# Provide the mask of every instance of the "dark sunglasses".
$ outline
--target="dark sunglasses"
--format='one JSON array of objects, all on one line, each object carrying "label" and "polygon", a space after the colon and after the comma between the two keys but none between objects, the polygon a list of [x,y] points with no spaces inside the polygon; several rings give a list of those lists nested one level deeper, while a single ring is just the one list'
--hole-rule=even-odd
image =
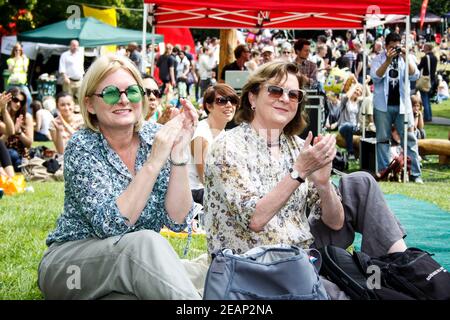
[{"label": "dark sunglasses", "polygon": [[290,54],[290,51],[283,51],[283,54]]},{"label": "dark sunglasses", "polygon": [[305,91],[301,90],[284,88],[276,85],[267,85],[267,90],[271,98],[279,99],[284,93],[286,93],[291,101],[296,103],[300,103],[303,99],[305,94]]},{"label": "dark sunglasses", "polygon": [[229,101],[232,105],[236,105],[238,104],[238,100],[236,98],[232,97],[216,97],[215,99],[215,103],[220,106],[225,106]]},{"label": "dark sunglasses", "polygon": [[146,88],[145,91],[147,96],[150,96],[152,94],[157,98],[161,98],[162,95],[160,90],[158,89],[150,89]]},{"label": "dark sunglasses", "polygon": [[25,100],[20,100],[19,98],[15,97],[14,97],[10,100],[15,103],[20,103],[22,105],[24,101]]},{"label": "dark sunglasses", "polygon": [[120,91],[116,86],[112,85],[108,86],[103,89],[101,93],[94,93],[95,96],[101,97],[106,104],[113,105],[119,102],[121,96],[124,92],[131,103],[136,103],[141,101],[144,94],[145,94],[141,86],[135,84],[131,85],[123,91]]}]

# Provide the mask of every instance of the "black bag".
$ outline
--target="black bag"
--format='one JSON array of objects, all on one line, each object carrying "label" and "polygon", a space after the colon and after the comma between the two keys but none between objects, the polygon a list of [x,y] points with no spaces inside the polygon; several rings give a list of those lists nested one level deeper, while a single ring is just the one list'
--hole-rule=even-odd
[{"label": "black bag", "polygon": [[335,158],[333,159],[332,166],[335,169],[342,172],[343,171],[348,170],[349,165],[348,162],[347,154],[343,152],[337,150]]},{"label": "black bag", "polygon": [[431,254],[417,248],[408,248],[405,252],[389,254],[378,258],[371,259],[371,263],[380,267],[384,278],[386,282],[391,288],[404,293],[418,300],[450,300],[450,275],[446,269],[433,259]]},{"label": "black bag", "polygon": [[344,249],[329,245],[319,250],[322,256],[322,265],[320,274],[334,283],[353,300],[412,300],[412,298],[402,293],[391,289],[380,283],[380,288],[376,289],[369,288],[368,283],[368,278],[369,274],[367,274],[368,268],[371,264],[371,258],[367,255],[361,252],[355,252],[353,255]]},{"label": "black bag", "polygon": [[[434,260],[428,252],[415,248],[408,248],[405,252],[388,254],[377,258],[372,258],[361,252],[356,252],[352,255],[344,249],[332,246],[327,246],[319,250],[322,257],[321,274],[340,287],[351,299],[362,300],[450,300],[450,275],[444,267]],[[368,277],[373,273],[369,272],[369,266],[376,266],[381,271],[379,288],[373,289],[369,288]]]},{"label": "black bag", "polygon": [[373,291],[367,288],[367,277],[356,262],[353,255],[341,248],[333,246],[327,246],[319,250],[322,256],[322,264],[320,274],[334,283],[342,290],[353,300],[377,300],[377,297]]}]

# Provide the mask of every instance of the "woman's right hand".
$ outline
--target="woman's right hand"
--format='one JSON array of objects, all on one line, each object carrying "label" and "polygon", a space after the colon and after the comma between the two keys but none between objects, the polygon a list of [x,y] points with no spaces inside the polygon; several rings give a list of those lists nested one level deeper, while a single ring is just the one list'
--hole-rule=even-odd
[{"label": "woman's right hand", "polygon": [[12,97],[11,93],[2,92],[4,93],[0,94],[0,112],[6,109],[7,104],[11,101]]},{"label": "woman's right hand", "polygon": [[57,119],[52,120],[52,123],[54,128],[56,132],[63,132],[64,130],[64,126],[60,119],[59,118],[55,118]]},{"label": "woman's right hand", "polygon": [[299,154],[294,164],[294,167],[299,173],[302,178],[305,178],[309,176],[314,172],[322,168],[327,165],[332,161],[334,156],[333,151],[335,148],[335,135],[328,135],[324,136],[316,140],[320,141],[311,146],[313,138],[312,132],[309,132],[307,137],[304,142],[304,145]]}]

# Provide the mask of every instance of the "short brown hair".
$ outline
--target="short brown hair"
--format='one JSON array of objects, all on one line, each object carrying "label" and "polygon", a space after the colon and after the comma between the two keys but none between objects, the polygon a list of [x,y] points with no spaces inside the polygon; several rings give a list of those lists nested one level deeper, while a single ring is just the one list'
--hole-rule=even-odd
[{"label": "short brown hair", "polygon": [[234,53],[235,59],[239,59],[244,52],[250,52],[250,50],[247,45],[242,44],[240,45],[239,45],[235,48]]},{"label": "short brown hair", "polygon": [[222,96],[227,97],[235,98],[239,105],[239,102],[240,99],[236,92],[230,85],[223,83],[219,83],[215,85],[208,87],[204,94],[203,99],[203,103],[204,109],[207,114],[209,114],[209,111],[206,105],[207,104],[211,104],[211,105],[215,102],[216,94],[218,94]]},{"label": "short brown hair", "polygon": [[[302,82],[297,65],[293,63],[281,61],[275,61],[264,64],[255,70],[255,71],[249,78],[247,82],[242,89],[240,106],[236,112],[235,121],[239,123],[245,122],[249,123],[253,121],[254,117],[254,112],[251,108],[251,104],[249,100],[249,94],[250,92],[256,95],[259,93],[261,85],[265,83],[270,79],[275,78],[276,81],[280,81],[286,78],[288,74],[292,74],[296,76],[298,80],[300,88],[302,87]],[[300,134],[306,127],[305,115],[303,112],[303,104],[306,102],[304,98],[299,105],[296,114],[292,120],[287,124],[283,130],[284,133],[289,136]]]}]

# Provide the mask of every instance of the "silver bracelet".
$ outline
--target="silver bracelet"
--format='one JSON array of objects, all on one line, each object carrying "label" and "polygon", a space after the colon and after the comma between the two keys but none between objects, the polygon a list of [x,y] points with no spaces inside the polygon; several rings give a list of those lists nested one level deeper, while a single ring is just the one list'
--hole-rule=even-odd
[{"label": "silver bracelet", "polygon": [[171,159],[171,155],[170,153],[169,158],[168,160],[171,165],[176,166],[185,166],[188,162],[190,160],[187,160],[183,162],[178,162],[180,163],[175,162]]}]

